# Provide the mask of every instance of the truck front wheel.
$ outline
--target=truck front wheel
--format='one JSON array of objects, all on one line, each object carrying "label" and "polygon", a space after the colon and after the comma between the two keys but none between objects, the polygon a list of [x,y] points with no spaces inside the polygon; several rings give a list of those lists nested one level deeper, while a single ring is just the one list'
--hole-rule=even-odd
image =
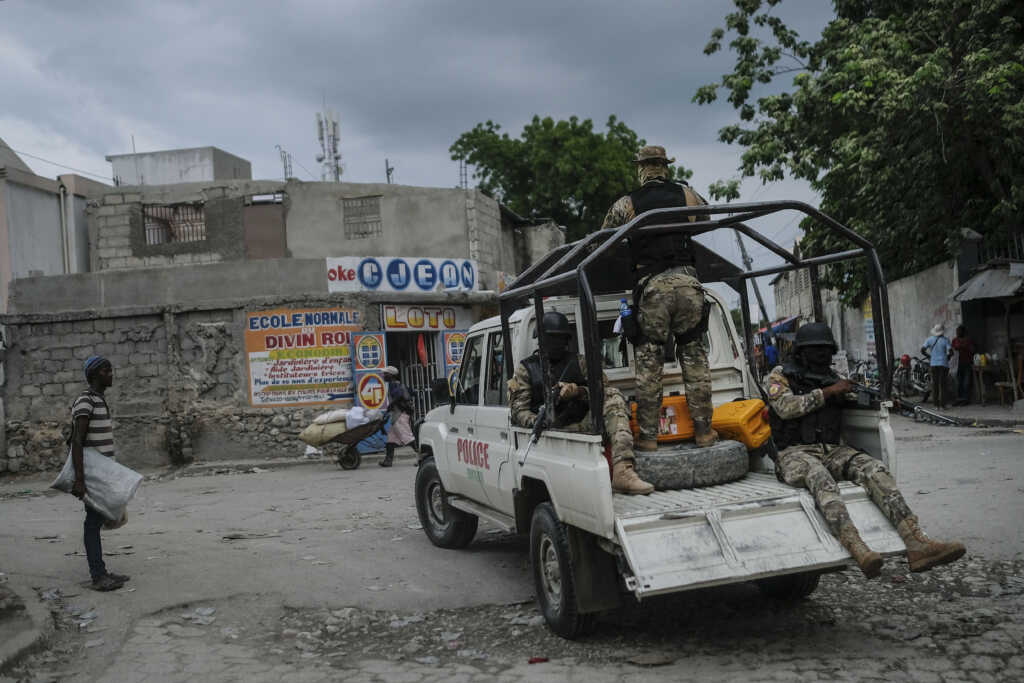
[{"label": "truck front wheel", "polygon": [[530,532],[530,551],[532,570],[537,599],[546,622],[553,632],[569,640],[591,631],[596,624],[596,614],[580,614],[577,607],[576,596],[575,570],[565,526],[559,521],[551,502],[543,502],[534,509]]},{"label": "truck front wheel", "polygon": [[420,463],[415,482],[415,496],[418,515],[422,526],[430,541],[436,546],[448,549],[459,549],[469,544],[475,536],[478,524],[477,517],[451,507],[447,502],[447,495],[443,486],[433,457],[427,457]]}]

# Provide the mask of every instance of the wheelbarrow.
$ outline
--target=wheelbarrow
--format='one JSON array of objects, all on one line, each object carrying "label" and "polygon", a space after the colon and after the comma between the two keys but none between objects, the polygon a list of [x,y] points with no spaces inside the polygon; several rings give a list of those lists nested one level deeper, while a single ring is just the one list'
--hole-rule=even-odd
[{"label": "wheelbarrow", "polygon": [[350,470],[357,469],[361,463],[361,454],[358,449],[359,443],[379,432],[384,433],[387,421],[386,415],[381,418],[345,431],[326,443],[339,443],[341,448],[336,460],[341,469]]}]

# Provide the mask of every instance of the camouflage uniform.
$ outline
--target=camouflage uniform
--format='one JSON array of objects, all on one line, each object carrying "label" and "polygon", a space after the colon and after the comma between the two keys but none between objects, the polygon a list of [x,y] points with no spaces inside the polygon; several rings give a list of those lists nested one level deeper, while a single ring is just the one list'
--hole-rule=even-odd
[{"label": "camouflage uniform", "polygon": [[[605,435],[611,444],[613,465],[621,461],[634,461],[633,441],[626,401],[619,390],[608,385],[607,377],[602,373],[605,399],[603,415],[604,419]],[[522,427],[533,427],[536,422],[537,414],[531,410],[531,381],[529,370],[520,362],[508,384],[510,395],[511,424]],[[590,431],[589,411],[582,419],[572,424],[551,428],[558,430],[579,433],[586,433]],[[589,392],[587,386],[581,384],[582,395],[576,400],[589,401]],[[587,374],[585,358],[579,354],[578,361],[583,376]]]},{"label": "camouflage uniform", "polygon": [[[627,194],[615,201],[607,213],[601,229],[613,228],[623,225],[633,219],[636,215],[631,196]],[[669,170],[667,165],[659,164],[641,164],[638,172],[641,185],[657,180],[667,180],[669,176]],[[683,182],[687,206],[706,205],[708,201]],[[705,220],[707,216],[690,216],[690,222]]]},{"label": "camouflage uniform", "polygon": [[[638,322],[646,340],[635,346],[637,395],[638,399],[637,416],[641,439],[657,439],[662,395],[663,346],[671,335],[676,336],[686,333],[700,322],[704,301],[704,292],[691,267],[678,267],[647,277],[640,305]],[[710,426],[713,410],[711,391],[711,375],[702,337],[675,346],[685,388],[688,408],[691,418],[705,421]]]},{"label": "camouflage uniform", "polygon": [[[704,301],[704,291],[696,277],[696,269],[681,265],[650,276],[638,283],[638,288],[646,282],[640,304],[638,319],[642,333],[647,340],[635,346],[637,394],[637,420],[642,441],[657,439],[663,388],[662,380],[663,362],[662,348],[670,335],[678,336],[692,329],[700,320]],[[710,426],[713,411],[710,370],[702,338],[676,347],[691,418],[702,419]],[[614,228],[631,220],[636,216],[631,195],[625,195],[616,201],[607,213],[602,228]],[[641,185],[668,179],[668,165],[659,163],[649,164],[641,163],[639,169]],[[688,206],[706,205],[704,198],[684,184],[685,199]],[[691,216],[690,221],[704,220],[707,216]]]},{"label": "camouflage uniform", "polygon": [[[875,503],[895,527],[912,515],[894,480],[883,463],[863,452],[847,445],[797,444],[784,449],[776,456],[777,477],[789,485],[805,487],[811,492],[832,533],[838,537],[840,528],[851,521],[846,507],[840,498],[837,480],[849,480],[864,487]],[[781,366],[776,366],[766,380],[766,388],[771,406],[782,420],[795,420],[826,406],[823,392],[820,388],[804,394],[794,394]]]}]

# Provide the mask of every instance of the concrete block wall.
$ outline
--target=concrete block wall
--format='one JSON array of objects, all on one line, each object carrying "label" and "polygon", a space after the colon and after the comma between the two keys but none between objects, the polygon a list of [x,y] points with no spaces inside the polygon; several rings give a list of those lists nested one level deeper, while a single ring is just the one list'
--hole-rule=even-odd
[{"label": "concrete block wall", "polygon": [[[225,187],[209,187],[198,189],[190,185],[183,186],[176,192],[166,186],[153,188],[137,187],[122,187],[106,193],[90,202],[87,211],[89,217],[91,241],[90,264],[93,271],[205,264],[244,259],[243,196],[249,185],[244,184],[241,192],[230,195]],[[149,204],[166,205],[179,203],[198,203],[203,205],[206,223],[206,240],[191,242],[174,242],[162,244],[147,244],[142,206]]]}]

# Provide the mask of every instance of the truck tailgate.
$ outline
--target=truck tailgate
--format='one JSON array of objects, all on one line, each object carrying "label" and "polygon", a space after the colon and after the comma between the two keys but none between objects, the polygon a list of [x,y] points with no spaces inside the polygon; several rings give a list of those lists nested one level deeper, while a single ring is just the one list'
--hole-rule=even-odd
[{"label": "truck tailgate", "polygon": [[[627,587],[639,597],[842,565],[852,560],[829,531],[809,492],[780,483],[773,475],[750,473],[741,480],[726,484],[689,490],[655,492],[648,496],[628,496],[617,494],[613,497],[617,537],[633,575],[626,578]],[[906,548],[895,530],[861,486],[845,482],[840,484],[841,495],[866,544],[884,555],[902,553]]]}]

